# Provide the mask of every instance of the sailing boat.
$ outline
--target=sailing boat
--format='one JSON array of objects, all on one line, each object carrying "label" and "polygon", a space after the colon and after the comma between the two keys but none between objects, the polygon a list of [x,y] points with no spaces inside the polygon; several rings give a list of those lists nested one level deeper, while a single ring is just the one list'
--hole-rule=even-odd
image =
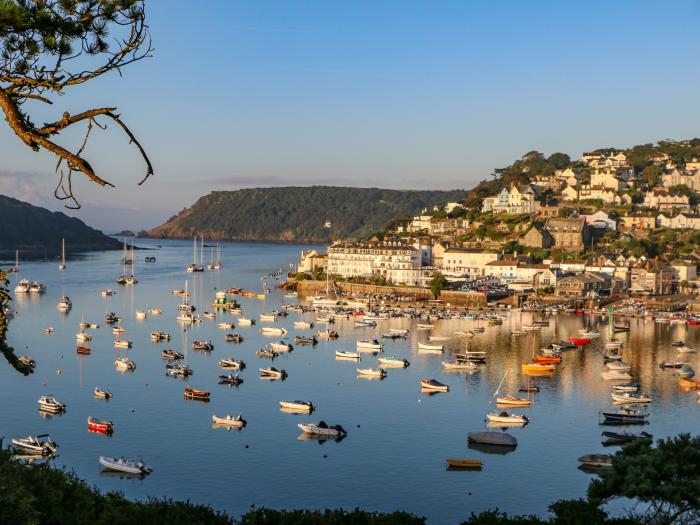
[{"label": "sailing boat", "polygon": [[123,250],[123,257],[121,261],[123,266],[123,270],[121,275],[116,279],[116,283],[123,285],[127,284],[126,271],[127,252],[126,249],[126,239],[124,239]]},{"label": "sailing boat", "polygon": [[126,284],[129,285],[134,285],[138,283],[138,281],[135,277],[135,263],[134,250],[134,246],[132,243],[131,248],[131,274],[130,276],[126,278]]},{"label": "sailing boat", "polygon": [[531,406],[531,400],[527,398],[521,398],[510,395],[506,395],[500,396],[499,393],[500,389],[504,382],[508,374],[508,371],[506,371],[503,378],[499,384],[493,396],[496,400],[497,404],[501,405],[516,406]]},{"label": "sailing boat", "polygon": [[220,270],[222,266],[221,259],[221,254],[220,245],[221,244],[217,243],[217,258],[213,269],[218,270]]},{"label": "sailing boat", "polygon": [[66,268],[65,259],[65,240],[66,239],[62,238],[62,255],[61,262],[58,266],[59,271],[60,270],[64,270]]},{"label": "sailing boat", "polygon": [[[30,283],[26,278],[22,278],[18,283],[14,289],[14,293],[29,293]],[[20,251],[16,250],[16,256],[15,273],[19,274],[19,252]]]},{"label": "sailing boat", "polygon": [[194,316],[195,307],[189,302],[188,298],[189,294],[188,287],[188,280],[185,283],[185,293],[181,295],[183,296],[182,303],[178,305],[178,315],[176,319],[178,321],[189,323],[197,322],[198,318]]},{"label": "sailing boat", "polygon": [[207,266],[207,267],[209,270],[213,270],[215,268],[214,257],[214,248],[212,245],[210,250],[211,254],[211,261]]},{"label": "sailing boat", "polygon": [[[193,263],[189,265],[185,270],[189,273],[200,272],[204,272],[204,267],[200,264],[198,264],[197,249],[197,240],[195,235],[193,242]],[[203,246],[203,236],[202,238],[202,248]]]}]

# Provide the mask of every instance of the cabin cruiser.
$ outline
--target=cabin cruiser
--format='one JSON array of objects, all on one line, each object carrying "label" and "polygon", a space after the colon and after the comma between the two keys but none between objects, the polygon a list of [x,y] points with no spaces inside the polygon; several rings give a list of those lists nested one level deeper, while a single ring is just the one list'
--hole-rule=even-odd
[{"label": "cabin cruiser", "polygon": [[72,307],[72,303],[69,297],[65,296],[62,296],[59,301],[57,305],[57,309],[60,311],[69,311]]},{"label": "cabin cruiser", "polygon": [[236,370],[240,370],[244,369],[246,365],[243,361],[231,358],[225,358],[220,360],[219,361],[218,365],[222,368],[227,368]]},{"label": "cabin cruiser", "polygon": [[30,286],[30,282],[25,278],[24,278],[19,281],[17,285],[15,286],[14,291],[16,294],[29,293]]},{"label": "cabin cruiser", "polygon": [[61,412],[65,410],[66,406],[65,404],[60,402],[53,397],[54,396],[47,395],[41,396],[38,400],[39,408],[43,411],[53,413],[57,413]]},{"label": "cabin cruiser", "polygon": [[35,281],[30,284],[28,292],[31,294],[41,294],[45,293],[46,289],[44,285],[36,281]]}]

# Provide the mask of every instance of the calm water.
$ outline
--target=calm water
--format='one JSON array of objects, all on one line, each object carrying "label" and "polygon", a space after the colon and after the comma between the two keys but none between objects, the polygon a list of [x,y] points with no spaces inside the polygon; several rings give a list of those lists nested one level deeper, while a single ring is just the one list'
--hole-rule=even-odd
[{"label": "calm water", "polygon": [[[457,523],[471,512],[497,507],[508,512],[543,513],[555,499],[582,497],[591,476],[578,470],[578,455],[612,450],[601,446],[597,411],[610,406],[610,384],[601,380],[603,338],[588,349],[567,352],[553,377],[536,381],[541,388],[527,414],[532,422],[524,428],[508,430],[520,441],[516,450],[506,455],[487,454],[467,448],[466,432],[485,429],[484,414],[493,409],[492,396],[505,371],[510,371],[502,392],[515,392],[524,381],[519,368],[543,344],[575,334],[585,321],[579,316],[558,316],[541,332],[513,340],[509,332],[520,323],[519,315],[467,341],[456,339],[448,343],[449,350],[486,350],[489,363],[473,374],[443,373],[439,355],[418,355],[416,343],[427,336],[405,319],[380,322],[378,329],[355,329],[350,320],[335,323],[341,339],[311,347],[299,346],[273,363],[290,374],[286,382],[258,380],[258,368],[271,363],[255,356],[255,351],[271,340],[258,334],[259,325],[234,329],[246,338],[241,345],[225,343],[217,322],[236,319],[227,313],[185,331],[175,322],[178,299],[170,293],[188,280],[199,313],[210,308],[215,290],[234,286],[259,291],[262,275],[282,269],[298,259],[300,246],[235,243],[223,245],[224,269],[194,275],[183,272],[191,257],[190,242],[138,241],[156,250],[138,253],[136,287],[118,287],[113,281],[121,272],[121,252],[93,253],[59,271],[54,263],[22,263],[22,276],[47,284],[45,296],[17,298],[8,340],[19,354],[30,353],[38,363],[35,373],[25,378],[8,366],[0,366],[0,395],[5,400],[0,411],[0,434],[9,437],[49,432],[60,446],[55,462],[103,490],[118,490],[133,498],[160,497],[187,498],[239,516],[253,505],[280,508],[358,507],[386,511],[401,509],[428,516],[430,523]],[[660,370],[657,363],[677,357],[671,342],[684,338],[690,346],[700,347],[700,328],[635,321],[631,333],[616,336],[625,340],[624,356],[645,390],[654,396],[646,429],[657,437],[700,431],[696,394],[678,392],[673,371]],[[389,370],[384,381],[369,381],[356,377],[356,362],[335,360],[335,349],[355,350],[355,340],[380,333],[391,327],[411,328],[410,340],[386,343],[385,354],[409,358],[410,368]],[[195,371],[186,384],[213,392],[210,404],[183,400],[184,381],[165,376],[160,351],[167,347],[187,352],[187,362]],[[120,455],[143,459],[155,469],[143,480],[100,474],[99,455]],[[111,331],[101,317],[110,310],[123,317],[124,338],[134,342],[127,355],[138,364],[134,373],[121,373],[112,365],[116,355]],[[350,434],[339,443],[300,440],[296,423],[322,420],[343,425]],[[248,366],[241,374],[245,381],[238,389],[217,384],[219,358],[231,356],[245,360]],[[75,334],[82,319],[97,323],[90,357],[75,354]],[[266,299],[238,298],[247,317],[279,307],[284,298],[278,290]],[[36,398],[48,392],[69,405],[64,415],[45,418],[37,410]],[[211,415],[243,414],[249,425],[241,431],[211,428]],[[311,416],[280,412],[279,400],[310,399],[319,407]],[[446,472],[447,457],[481,459],[486,467],[480,472]],[[451,386],[449,394],[421,395],[418,380],[431,376]],[[87,416],[113,420],[116,432],[110,437],[87,432]],[[437,322],[435,335],[474,327],[475,321]],[[216,348],[209,356],[189,349],[193,339],[211,338]],[[136,321],[135,309],[162,307],[164,315]],[[151,344],[149,335],[152,330],[168,331],[174,336],[170,343]],[[74,307],[66,316],[55,309],[62,293],[71,297]],[[293,314],[275,324],[288,328],[289,336],[314,330],[295,330],[292,323],[301,316]],[[113,390],[113,400],[95,400],[92,393],[94,386]],[[110,287],[118,292],[113,298],[100,298],[99,291]],[[376,358],[363,356],[361,367],[376,366]],[[692,353],[685,358],[700,370],[697,356]],[[156,264],[143,263],[144,255],[156,255]],[[42,331],[47,325],[56,329],[50,336]]]}]

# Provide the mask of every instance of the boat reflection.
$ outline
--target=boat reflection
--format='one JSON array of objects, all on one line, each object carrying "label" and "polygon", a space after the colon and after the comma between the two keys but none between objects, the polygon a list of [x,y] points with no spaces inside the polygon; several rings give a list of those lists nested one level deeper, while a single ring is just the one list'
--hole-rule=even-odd
[{"label": "boat reflection", "polygon": [[320,445],[328,441],[333,441],[339,444],[345,437],[345,435],[341,435],[337,437],[334,437],[326,435],[313,434],[302,432],[297,438],[299,441],[308,441],[306,442],[317,441]]}]

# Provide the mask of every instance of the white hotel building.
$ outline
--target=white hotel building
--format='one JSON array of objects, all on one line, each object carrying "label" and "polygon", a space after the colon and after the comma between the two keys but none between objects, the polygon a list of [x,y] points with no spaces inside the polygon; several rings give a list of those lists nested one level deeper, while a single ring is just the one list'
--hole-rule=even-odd
[{"label": "white hotel building", "polygon": [[344,278],[361,277],[365,278],[382,277],[396,285],[421,286],[432,276],[433,268],[423,266],[424,255],[420,249],[410,245],[403,244],[397,241],[384,242],[353,243],[339,242],[328,248],[327,268],[329,273],[339,275]]}]

